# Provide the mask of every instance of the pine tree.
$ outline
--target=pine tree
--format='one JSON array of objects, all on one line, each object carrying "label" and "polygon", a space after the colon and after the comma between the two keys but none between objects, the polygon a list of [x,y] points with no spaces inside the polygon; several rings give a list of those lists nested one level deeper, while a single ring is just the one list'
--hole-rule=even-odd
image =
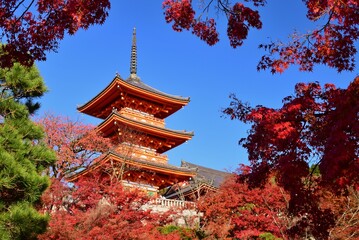
[{"label": "pine tree", "polygon": [[32,122],[30,116],[40,107],[39,103],[33,103],[34,99],[42,96],[46,91],[46,87],[36,67],[25,68],[19,64],[15,64],[11,69],[0,69],[0,239],[35,239],[37,234],[44,232],[47,226],[48,216],[39,213],[35,207],[40,200],[42,193],[49,185],[49,178],[41,173],[55,160],[55,156],[52,150],[46,147],[43,141],[44,133],[41,127]]}]

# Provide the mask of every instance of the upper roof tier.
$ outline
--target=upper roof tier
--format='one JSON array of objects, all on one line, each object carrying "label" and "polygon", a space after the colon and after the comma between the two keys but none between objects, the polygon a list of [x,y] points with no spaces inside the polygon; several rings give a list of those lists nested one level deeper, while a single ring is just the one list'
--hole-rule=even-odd
[{"label": "upper roof tier", "polygon": [[88,102],[78,108],[79,111],[98,118],[104,119],[115,109],[119,110],[124,107],[128,107],[134,109],[150,114],[158,118],[163,119],[167,117],[180,109],[189,103],[189,98],[167,94],[147,85],[141,81],[137,74],[137,56],[136,33],[136,29],[134,28],[133,33],[131,53],[130,72],[130,76],[127,80],[123,80],[118,74],[109,85],[96,96]]},{"label": "upper roof tier", "polygon": [[113,109],[117,109],[119,110],[124,107],[127,107],[151,114],[158,118],[163,119],[177,111],[189,103],[190,99],[184,97],[167,94],[160,91],[145,84],[137,77],[131,77],[127,80],[123,80],[120,76],[116,76],[109,85],[96,96],[85,104],[77,108],[80,112],[99,118],[104,119],[109,116]]}]

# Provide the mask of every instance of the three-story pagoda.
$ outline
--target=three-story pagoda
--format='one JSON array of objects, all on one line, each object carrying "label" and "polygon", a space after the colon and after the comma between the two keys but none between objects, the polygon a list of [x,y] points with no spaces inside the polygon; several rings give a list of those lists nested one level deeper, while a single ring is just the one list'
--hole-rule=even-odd
[{"label": "three-story pagoda", "polygon": [[112,139],[116,144],[116,148],[109,151],[105,157],[85,170],[68,178],[69,181],[73,181],[85,174],[95,169],[108,162],[116,162],[121,167],[120,171],[122,181],[125,186],[135,187],[139,187],[146,190],[150,193],[156,194],[158,190],[176,183],[188,180],[197,174],[189,168],[173,166],[168,163],[168,157],[164,153],[173,148],[178,146],[192,138],[194,132],[181,131],[169,129],[165,127],[165,118],[174,113],[189,103],[189,98],[167,94],[162,92],[143,83],[137,75],[137,57],[136,32],[134,28],[133,34],[130,70],[130,76],[126,81],[117,74],[110,84],[92,99],[82,106],[78,107],[78,111],[104,120],[98,125],[97,130],[102,133],[104,137]]}]

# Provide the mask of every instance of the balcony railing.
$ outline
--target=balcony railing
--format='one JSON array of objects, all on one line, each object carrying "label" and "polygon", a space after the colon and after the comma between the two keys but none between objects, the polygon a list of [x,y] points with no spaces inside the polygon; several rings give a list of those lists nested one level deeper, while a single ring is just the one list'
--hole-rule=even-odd
[{"label": "balcony railing", "polygon": [[154,201],[155,206],[156,205],[158,205],[163,207],[167,207],[171,208],[172,207],[185,208],[185,207],[189,208],[193,208],[195,207],[195,203],[187,201],[178,200],[170,199],[163,199],[159,198]]}]

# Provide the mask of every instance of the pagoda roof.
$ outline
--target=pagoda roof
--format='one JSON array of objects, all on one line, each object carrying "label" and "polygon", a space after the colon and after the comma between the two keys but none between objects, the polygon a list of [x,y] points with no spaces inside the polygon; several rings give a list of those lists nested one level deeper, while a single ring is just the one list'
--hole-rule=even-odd
[{"label": "pagoda roof", "polygon": [[83,105],[78,107],[78,111],[98,118],[105,119],[109,114],[112,109],[111,107],[116,101],[120,100],[123,94],[129,94],[136,97],[147,101],[156,103],[167,106],[171,107],[154,115],[157,117],[163,119],[167,117],[180,109],[184,106],[188,104],[190,100],[189,97],[184,97],[167,94],[156,89],[144,83],[137,77],[131,77],[127,80],[123,80],[118,74],[107,87],[105,87],[102,91],[89,101]]},{"label": "pagoda roof", "polygon": [[188,103],[190,100],[190,98],[189,97],[185,97],[169,94],[165,93],[154,88],[146,84],[137,77],[133,78],[131,77],[127,79],[126,82],[132,84],[132,85],[142,89],[145,90],[149,91],[149,92],[157,94],[170,99],[184,102]]},{"label": "pagoda roof", "polygon": [[191,185],[191,184],[183,188],[174,189],[172,188],[177,187],[176,185],[172,186],[165,194],[165,197],[168,199],[175,199],[180,198],[180,199],[184,197],[186,198],[191,196],[192,195],[198,195],[196,194],[201,193],[210,192],[208,191],[214,192],[218,190],[219,189],[215,187],[210,184],[206,183],[201,183],[197,185]]},{"label": "pagoda roof", "polygon": [[181,187],[177,190],[178,186],[173,186],[169,188],[165,195],[166,197],[171,199],[176,198],[180,196],[189,196],[194,193],[198,193],[200,191],[216,191],[224,181],[227,177],[231,175],[231,173],[218,170],[210,168],[184,161],[181,161],[181,167],[183,167],[194,170],[197,173],[185,187]]},{"label": "pagoda roof", "polygon": [[137,167],[140,169],[147,170],[158,173],[163,176],[169,176],[173,179],[176,179],[178,181],[184,181],[196,175],[195,170],[187,167],[178,167],[173,165],[167,164],[151,161],[135,158],[118,153],[113,151],[109,151],[101,160],[91,165],[85,169],[72,175],[67,177],[67,181],[72,182],[84,175],[96,169],[111,160],[120,162],[124,162],[129,165]]},{"label": "pagoda roof", "polygon": [[206,182],[216,188],[220,188],[218,187],[224,182],[225,178],[232,174],[231,173],[214,169],[195,164],[181,160],[181,167],[186,167],[189,169],[195,169],[197,173],[195,179],[196,180],[202,182]]},{"label": "pagoda roof", "polygon": [[101,123],[98,125],[97,130],[102,133],[104,137],[108,137],[112,136],[117,133],[116,125],[124,124],[132,129],[135,129],[147,134],[160,138],[168,142],[172,142],[171,146],[163,144],[159,149],[156,149],[158,153],[163,153],[189,140],[194,136],[194,132],[189,132],[182,130],[173,130],[161,127],[144,122],[135,120],[128,117],[122,115],[116,111],[112,111],[110,115]]}]

